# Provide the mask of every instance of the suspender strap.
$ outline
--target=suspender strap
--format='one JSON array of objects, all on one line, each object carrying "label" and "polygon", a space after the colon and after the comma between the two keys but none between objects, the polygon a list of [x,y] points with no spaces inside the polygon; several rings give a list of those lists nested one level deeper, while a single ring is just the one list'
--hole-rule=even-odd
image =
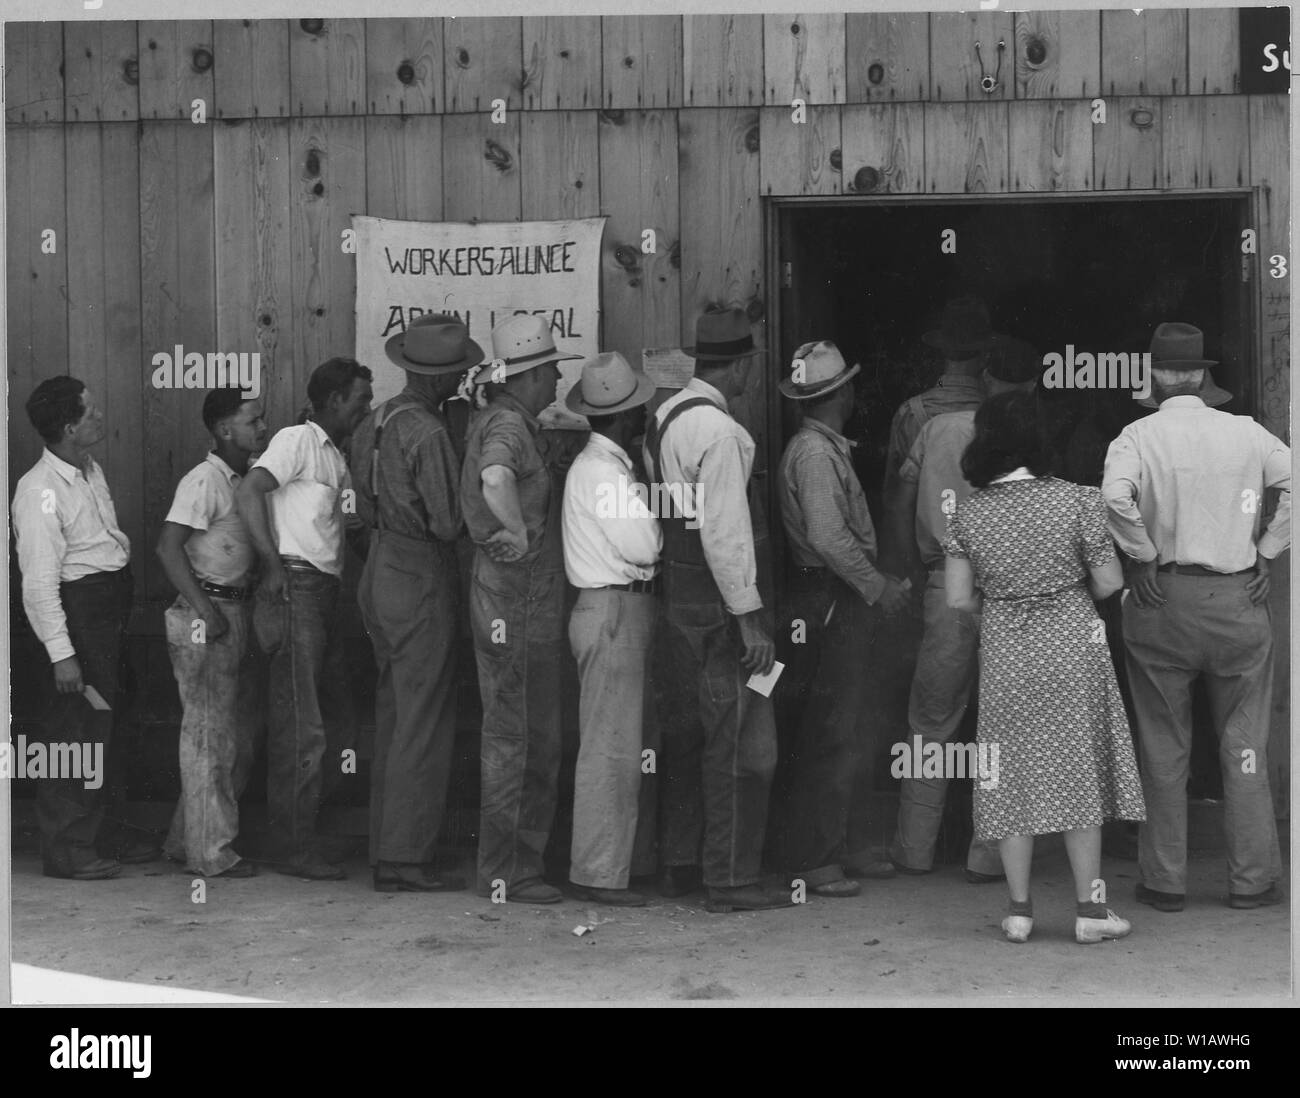
[{"label": "suspender strap", "polygon": [[379,497],[378,474],[380,459],[380,448],[384,425],[396,415],[405,410],[416,408],[418,404],[410,400],[393,406],[399,398],[395,397],[383,403],[377,411],[369,480],[371,494],[374,500],[375,516],[375,528],[381,528],[381,505]]},{"label": "suspender strap", "polygon": [[660,499],[667,501],[668,514],[661,514],[660,521],[664,539],[663,556],[665,560],[698,565],[707,565],[698,528],[698,516],[695,516],[695,529],[688,528],[686,517],[678,513],[675,494],[665,486],[661,458],[662,442],[668,428],[682,412],[698,407],[718,407],[714,402],[704,397],[691,397],[674,406],[657,425],[652,416],[647,426],[645,448],[653,462],[655,482],[661,486]]}]

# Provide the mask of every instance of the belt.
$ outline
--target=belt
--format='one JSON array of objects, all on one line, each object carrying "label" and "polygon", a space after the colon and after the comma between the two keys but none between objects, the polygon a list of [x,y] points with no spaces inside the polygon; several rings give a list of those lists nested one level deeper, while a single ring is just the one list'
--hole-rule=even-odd
[{"label": "belt", "polygon": [[660,591],[660,577],[656,575],[648,580],[636,580],[626,584],[615,584],[607,585],[598,589],[629,591],[627,592],[654,594]]},{"label": "belt", "polygon": [[1181,575],[1204,577],[1224,577],[1244,575],[1253,573],[1254,569],[1250,568],[1228,573],[1212,570],[1198,565],[1170,563],[1158,565],[1157,572]]},{"label": "belt", "polygon": [[237,587],[222,585],[200,580],[199,585],[204,592],[220,598],[236,601],[242,601],[251,597],[254,589],[251,585],[243,587]]},{"label": "belt", "polygon": [[291,556],[282,556],[281,561],[284,568],[291,571],[324,575],[336,578],[330,573],[325,572],[309,562],[302,558]]},{"label": "belt", "polygon": [[130,570],[128,565],[123,568],[111,571],[101,572],[94,572],[74,580],[60,581],[60,587],[71,586],[89,586],[122,582],[130,577]]}]

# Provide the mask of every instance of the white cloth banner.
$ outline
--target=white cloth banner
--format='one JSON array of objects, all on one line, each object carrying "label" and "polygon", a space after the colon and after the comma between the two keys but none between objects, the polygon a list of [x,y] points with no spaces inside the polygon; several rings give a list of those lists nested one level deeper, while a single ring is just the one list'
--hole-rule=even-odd
[{"label": "white cloth banner", "polygon": [[[587,357],[599,352],[599,277],[604,217],[568,221],[443,223],[404,221],[353,215],[357,249],[356,359],[374,371],[374,404],[399,392],[405,383],[405,375],[384,353],[384,344],[423,313],[451,313],[467,324],[471,337],[492,357],[490,334],[495,325],[512,314],[527,312],[547,318],[559,349]],[[563,397],[578,377],[580,362],[561,362],[556,404],[543,411],[540,421],[551,427],[586,427],[586,421],[563,408]]]}]

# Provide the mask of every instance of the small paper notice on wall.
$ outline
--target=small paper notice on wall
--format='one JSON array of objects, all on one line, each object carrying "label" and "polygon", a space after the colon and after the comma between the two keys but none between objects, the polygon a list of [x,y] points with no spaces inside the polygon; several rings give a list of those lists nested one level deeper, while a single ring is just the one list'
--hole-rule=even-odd
[{"label": "small paper notice on wall", "polygon": [[771,670],[766,675],[753,674],[746,684],[748,688],[760,694],[765,697],[769,697],[785,666],[781,661],[775,661]]},{"label": "small paper notice on wall", "polygon": [[679,348],[642,349],[642,362],[645,373],[654,383],[656,388],[683,389],[694,374],[695,360],[688,356]]}]

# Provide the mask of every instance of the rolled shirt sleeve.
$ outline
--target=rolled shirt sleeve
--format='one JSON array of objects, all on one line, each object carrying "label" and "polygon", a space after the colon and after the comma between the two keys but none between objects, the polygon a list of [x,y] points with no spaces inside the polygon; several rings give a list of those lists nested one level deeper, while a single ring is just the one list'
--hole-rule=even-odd
[{"label": "rolled shirt sleeve", "polygon": [[699,467],[697,506],[701,540],[706,561],[729,612],[738,615],[762,609],[762,601],[757,585],[757,569],[747,491],[750,461],[735,435],[717,439],[705,449]]},{"label": "rolled shirt sleeve", "polygon": [[1141,486],[1141,460],[1132,438],[1124,432],[1111,443],[1107,453],[1101,493],[1107,507],[1109,528],[1115,540],[1126,555],[1140,562],[1149,562],[1157,559],[1158,551],[1150,537],[1138,505]]},{"label": "rolled shirt sleeve", "polygon": [[52,664],[75,655],[59,593],[60,567],[67,546],[58,514],[42,505],[44,492],[34,489],[20,493],[13,503],[13,518],[16,534],[18,558],[22,577],[23,606],[33,631],[45,647]]},{"label": "rolled shirt sleeve", "polygon": [[1272,518],[1257,544],[1257,550],[1261,556],[1271,560],[1290,546],[1291,483],[1291,456],[1289,448],[1273,435],[1260,426],[1260,433],[1265,436],[1264,473],[1265,488],[1275,488],[1279,490],[1278,503]]}]

